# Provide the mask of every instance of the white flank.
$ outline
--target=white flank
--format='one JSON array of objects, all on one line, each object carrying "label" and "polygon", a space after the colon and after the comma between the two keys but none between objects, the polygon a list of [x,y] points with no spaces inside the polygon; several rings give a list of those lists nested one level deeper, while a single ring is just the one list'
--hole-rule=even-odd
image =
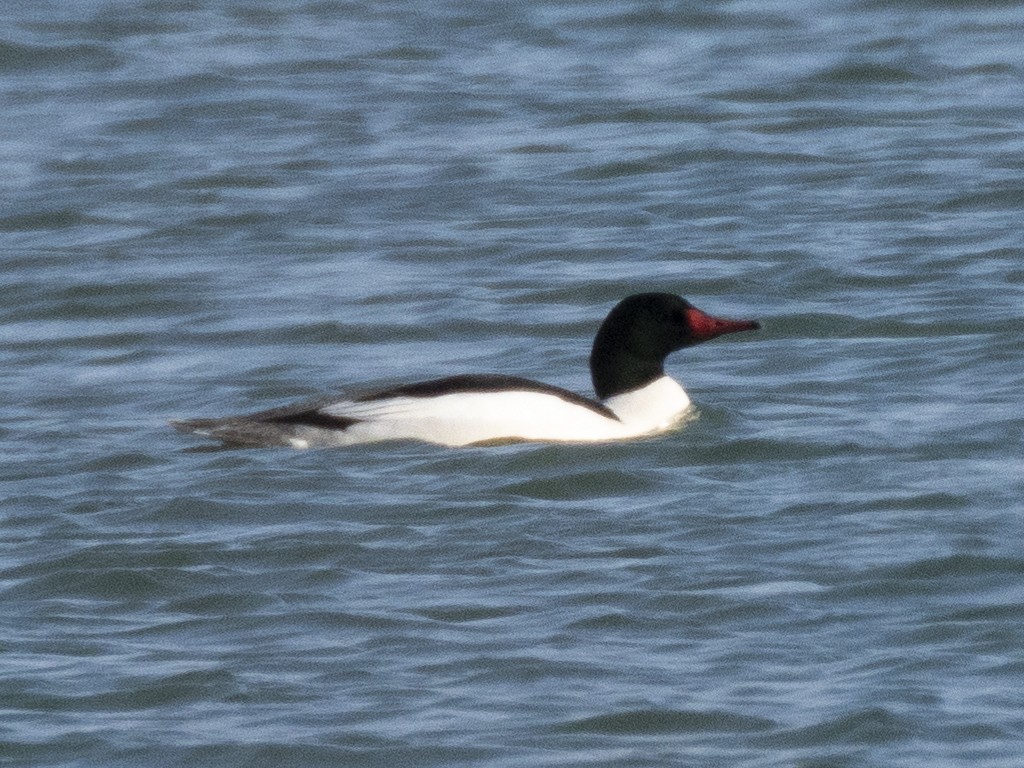
[{"label": "white flank", "polygon": [[310,446],[326,446],[401,439],[420,440],[448,446],[463,446],[478,443],[521,440],[528,441],[598,442],[626,439],[671,428],[689,404],[689,398],[678,383],[665,376],[642,389],[610,398],[605,404],[620,418],[612,419],[591,409],[542,392],[515,390],[500,392],[464,392],[428,397],[398,397],[360,402],[344,401],[323,407],[321,413],[360,420],[344,430],[328,430],[311,427],[303,428],[291,443],[305,442]]}]

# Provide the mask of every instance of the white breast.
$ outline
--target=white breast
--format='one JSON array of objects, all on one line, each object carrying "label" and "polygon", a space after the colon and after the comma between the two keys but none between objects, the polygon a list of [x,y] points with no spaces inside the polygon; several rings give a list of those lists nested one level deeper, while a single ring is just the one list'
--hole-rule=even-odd
[{"label": "white breast", "polygon": [[604,404],[610,408],[629,429],[629,437],[664,430],[673,426],[692,402],[680,384],[668,376],[663,376],[642,388],[608,398]]}]

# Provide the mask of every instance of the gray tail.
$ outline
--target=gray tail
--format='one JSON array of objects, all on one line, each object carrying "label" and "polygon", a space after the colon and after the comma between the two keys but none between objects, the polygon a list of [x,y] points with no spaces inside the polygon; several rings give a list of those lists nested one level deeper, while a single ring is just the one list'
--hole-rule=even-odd
[{"label": "gray tail", "polygon": [[326,436],[324,432],[343,431],[359,420],[326,414],[318,410],[324,406],[338,401],[335,396],[245,415],[221,418],[176,420],[169,423],[178,431],[217,439],[230,444],[245,446],[295,446],[297,440],[316,443],[315,435]]},{"label": "gray tail", "polygon": [[224,419],[195,419],[171,421],[170,425],[180,432],[217,439],[229,444],[244,446],[290,446],[296,431],[292,425],[255,421],[247,421],[240,419],[228,418]]}]

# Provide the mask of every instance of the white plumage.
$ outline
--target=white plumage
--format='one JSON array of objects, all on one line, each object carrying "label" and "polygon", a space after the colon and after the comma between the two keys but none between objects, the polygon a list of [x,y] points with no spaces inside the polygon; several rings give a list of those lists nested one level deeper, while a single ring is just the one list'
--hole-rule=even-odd
[{"label": "white plumage", "polygon": [[323,400],[233,417],[172,422],[177,429],[241,445],[284,445],[298,448],[329,447],[389,440],[419,440],[453,447],[511,441],[591,442],[621,440],[664,431],[677,425],[691,401],[679,383],[664,374],[663,365],[668,353],[728,333],[759,328],[757,322],[722,320],[703,313],[679,297],[669,294],[637,294],[624,299],[612,310],[597,333],[589,361],[595,389],[602,400],[589,399],[564,389],[521,378],[493,374],[452,376],[349,399]]}]

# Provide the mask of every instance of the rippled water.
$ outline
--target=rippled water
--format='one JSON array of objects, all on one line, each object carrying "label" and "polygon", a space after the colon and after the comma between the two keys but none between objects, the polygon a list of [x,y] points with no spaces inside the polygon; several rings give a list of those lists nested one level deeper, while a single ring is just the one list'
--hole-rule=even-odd
[{"label": "rippled water", "polygon": [[[0,36],[0,176],[2,527],[0,542],[0,761],[10,765],[749,766],[1008,766],[1018,762],[1024,685],[1021,362],[1024,66],[1021,5],[1000,2],[688,3],[171,2],[12,3]],[[715,314],[759,317],[765,329],[679,353],[669,363],[696,402],[695,419],[674,434],[626,444],[458,450],[400,443],[333,451],[211,450],[166,428],[166,419],[261,409],[326,391],[396,383],[465,370],[521,374],[587,392],[586,356],[596,326],[619,297],[646,289],[677,291]]]}]

